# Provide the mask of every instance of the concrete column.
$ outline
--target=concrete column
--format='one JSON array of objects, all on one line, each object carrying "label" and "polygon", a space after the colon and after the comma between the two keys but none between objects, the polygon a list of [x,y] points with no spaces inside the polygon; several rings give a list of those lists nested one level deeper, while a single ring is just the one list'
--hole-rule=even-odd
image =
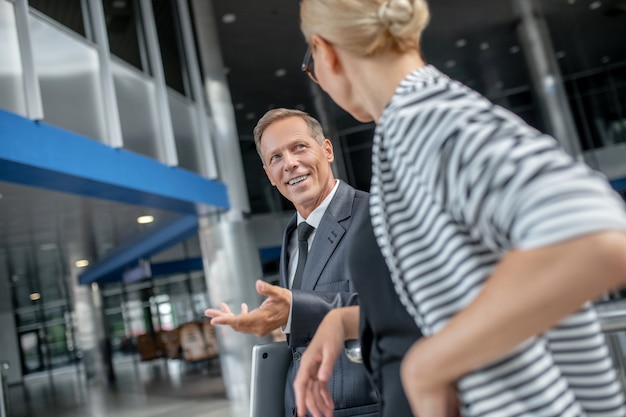
[{"label": "concrete column", "polygon": [[212,2],[204,0],[191,0],[192,14],[195,24],[200,60],[204,76],[204,87],[209,109],[212,116],[214,146],[218,163],[219,179],[227,185],[231,209],[227,215],[228,220],[238,221],[243,218],[243,213],[250,212],[238,134],[236,126],[235,115],[227,82],[224,72],[224,67],[217,35],[216,22],[212,6]]},{"label": "concrete column", "polygon": [[6,379],[5,383],[10,384],[21,383],[23,377],[21,369],[18,340],[12,301],[10,283],[0,279],[0,329],[3,329],[0,333],[0,366],[5,361],[9,363],[10,367],[6,372]]},{"label": "concrete column", "polygon": [[[248,222],[243,215],[250,212],[238,134],[235,121],[235,114],[226,78],[217,35],[216,22],[211,1],[191,0],[192,14],[195,24],[200,60],[204,76],[204,90],[212,120],[214,147],[217,158],[218,178],[227,185],[231,209],[226,213],[218,214],[199,211],[199,236],[201,245],[210,304],[215,306],[224,301],[238,312],[241,303],[245,302],[253,309],[261,303],[253,282],[263,276],[258,250]],[[263,341],[256,337],[235,332],[228,328],[219,326],[216,330],[223,376],[227,394],[234,408],[233,415],[249,415],[251,352],[254,345]]]},{"label": "concrete column", "polygon": [[76,339],[82,355],[82,362],[87,380],[104,383],[109,383],[115,380],[111,356],[102,314],[102,298],[98,284],[86,285],[79,285],[75,271],[71,276],[75,304],[74,308],[77,324],[77,332]]},{"label": "concrete column", "polygon": [[[251,309],[257,307],[261,301],[255,289],[255,280],[262,278],[262,270],[254,237],[247,221],[225,221],[217,222],[209,216],[204,216],[199,219],[199,234],[210,303],[214,306],[218,306],[220,302],[226,302],[235,312],[239,311],[241,303],[247,303]],[[251,350],[255,344],[271,341],[267,339],[263,340],[254,336],[236,332],[226,326],[217,326],[216,331],[223,377],[228,397],[232,402],[234,415],[248,415],[251,371]]]},{"label": "concrete column", "polygon": [[549,133],[557,139],[569,154],[578,159],[582,159],[580,140],[568,101],[561,74],[556,60],[554,51],[545,20],[538,6],[534,0],[512,0],[515,11],[520,19],[517,29],[519,40],[525,55],[531,77],[533,88]]}]

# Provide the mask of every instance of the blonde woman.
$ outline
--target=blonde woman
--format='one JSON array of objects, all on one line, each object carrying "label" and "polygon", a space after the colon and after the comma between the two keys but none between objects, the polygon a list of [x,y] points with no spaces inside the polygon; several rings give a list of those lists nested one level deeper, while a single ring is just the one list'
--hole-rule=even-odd
[{"label": "blonde woman", "polygon": [[[420,49],[420,37],[429,19],[427,3],[421,0],[301,0],[301,28],[311,49],[303,68],[337,104],[362,122],[376,122],[370,209],[374,233],[388,266],[397,295],[425,337],[414,342],[405,355],[400,370],[402,385],[414,416],[437,417],[458,414],[469,416],[626,416],[624,400],[592,303],[607,290],[626,285],[626,214],[623,202],[602,177],[566,154],[555,140],[526,125],[522,120],[424,62]],[[358,308],[335,310],[326,316],[303,358],[295,384],[299,414],[332,415],[325,386],[343,339],[357,335]],[[379,303],[378,299],[360,297],[361,306]],[[379,277],[359,276],[360,287]],[[384,315],[384,304],[377,309]]]}]

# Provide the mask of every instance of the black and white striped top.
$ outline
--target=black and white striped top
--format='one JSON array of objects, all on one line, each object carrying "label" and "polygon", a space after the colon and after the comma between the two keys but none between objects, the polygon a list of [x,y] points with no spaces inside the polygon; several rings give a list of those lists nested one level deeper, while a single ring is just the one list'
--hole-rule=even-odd
[{"label": "black and white striped top", "polygon": [[[511,249],[528,249],[540,247],[599,230],[616,229],[626,230],[626,215],[623,202],[610,188],[603,177],[567,155],[554,139],[531,128],[509,111],[495,105],[467,87],[450,79],[430,65],[412,73],[400,84],[377,126],[373,150],[373,174],[371,192],[371,210],[375,233],[391,272],[395,287],[402,301],[426,335],[438,332],[451,317],[474,299],[502,256]],[[589,305],[542,336],[529,340],[503,359],[462,378],[458,385],[465,416],[626,416],[624,401],[595,311]]]}]

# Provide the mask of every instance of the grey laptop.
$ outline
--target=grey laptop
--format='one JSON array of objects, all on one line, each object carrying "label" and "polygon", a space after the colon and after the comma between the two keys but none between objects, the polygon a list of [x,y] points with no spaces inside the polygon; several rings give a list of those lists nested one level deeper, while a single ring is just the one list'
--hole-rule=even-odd
[{"label": "grey laptop", "polygon": [[292,359],[292,353],[285,342],[276,342],[258,345],[253,346],[252,357],[251,388],[250,399],[250,417],[282,417],[284,414],[284,390],[287,372]]}]

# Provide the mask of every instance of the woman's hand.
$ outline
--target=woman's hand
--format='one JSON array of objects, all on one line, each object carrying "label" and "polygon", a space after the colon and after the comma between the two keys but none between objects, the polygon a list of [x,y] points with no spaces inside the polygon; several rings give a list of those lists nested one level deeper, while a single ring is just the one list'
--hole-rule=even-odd
[{"label": "woman's hand", "polygon": [[421,342],[425,342],[428,339],[424,339],[414,344],[407,352],[403,360],[401,368],[401,377],[404,390],[414,416],[425,417],[457,417],[460,415],[458,395],[453,384],[446,384],[439,381],[435,375],[429,375],[433,371],[425,364],[429,357],[426,356]]},{"label": "woman's hand", "polygon": [[308,409],[312,417],[332,417],[334,408],[331,394],[328,388],[328,382],[332,375],[334,364],[343,350],[345,340],[358,332],[359,306],[352,306],[332,310],[328,313],[320,324],[312,340],[301,358],[300,368],[294,381],[296,400],[297,416],[304,417]]}]

